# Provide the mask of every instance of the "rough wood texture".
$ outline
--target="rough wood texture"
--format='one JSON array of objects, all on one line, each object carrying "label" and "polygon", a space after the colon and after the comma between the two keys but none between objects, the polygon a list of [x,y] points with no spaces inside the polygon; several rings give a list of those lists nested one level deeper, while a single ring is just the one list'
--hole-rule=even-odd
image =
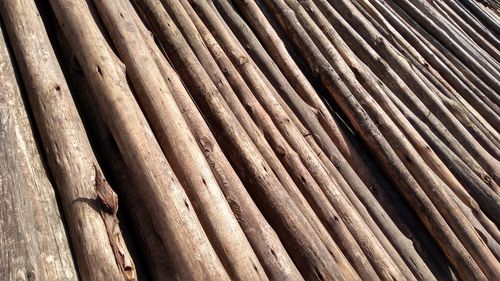
[{"label": "rough wood texture", "polygon": [[[500,81],[500,5],[492,1],[397,0],[13,0],[0,2],[0,17],[9,36],[2,38],[1,96],[6,105],[0,105],[0,157],[3,199],[1,213],[0,246],[13,246],[1,257],[3,274],[12,279],[62,279],[63,255],[73,256],[82,280],[319,280],[450,280],[496,280],[500,274]],[[73,252],[45,258],[43,248],[52,251],[53,232],[62,234],[61,223],[66,223]],[[53,193],[37,188],[36,180],[47,190],[51,187],[41,163],[46,160],[64,215],[62,220],[53,217],[57,212]],[[29,102],[21,100],[18,84],[24,82]],[[38,202],[52,199],[45,214]],[[59,226],[48,232],[45,224],[53,220]],[[41,154],[33,143],[39,131]],[[12,66],[18,64],[21,76],[16,78]],[[33,113],[35,124],[27,121],[26,112]],[[4,46],[13,46],[13,60]]]},{"label": "rough wood texture", "polygon": [[35,133],[28,118],[29,107],[23,101],[18,80],[14,72],[14,59],[8,51],[2,28],[0,26],[0,192],[1,196],[0,211],[0,239],[2,246],[0,257],[0,280],[78,280],[78,276],[70,249],[67,235],[63,225],[62,216],[56,201],[56,195],[45,166],[42,162],[42,156],[35,140]]},{"label": "rough wood texture", "polygon": [[[102,178],[97,182],[102,173],[96,160],[54,52],[51,45],[35,3],[31,1],[1,1],[0,6],[2,10],[1,16],[6,26],[22,76],[44,147],[49,166],[53,175],[68,227],[80,274],[84,280],[135,280],[134,266],[121,236],[115,214],[117,207],[116,196]],[[106,197],[100,196],[99,186],[106,192]]]},{"label": "rough wood texture", "polygon": [[[113,52],[100,31],[85,1],[50,1],[59,23],[63,22],[63,30],[72,48],[76,50],[83,46],[85,51],[75,53],[89,84],[96,90],[96,104],[105,115],[105,120],[124,160],[133,173],[134,181],[143,183],[134,189],[126,191],[128,196],[140,196],[145,202],[156,231],[169,253],[176,270],[182,279],[213,280],[224,280],[229,278],[200,223],[186,194],[166,159],[128,85],[123,65]],[[86,29],[85,33],[78,32]]]},{"label": "rough wood texture", "polygon": [[129,12],[130,3],[123,1],[96,1],[97,7],[125,64],[129,66],[128,73],[149,119],[160,145],[176,173],[193,203],[196,213],[230,276],[234,280],[267,280],[265,273],[229,206],[209,166],[197,144],[175,101],[140,32]]},{"label": "rough wood texture", "polygon": [[[199,112],[177,73],[173,69],[155,44],[152,37],[147,33],[146,29],[142,24],[143,35],[148,42],[163,75],[186,119],[213,171],[231,207],[258,257],[270,280],[303,280],[275,232],[267,222],[251,198],[234,170],[220,148],[208,126]],[[137,16],[136,23],[141,21]]]},{"label": "rough wood texture", "polygon": [[169,57],[181,76],[193,82],[188,85],[194,98],[207,118],[213,120],[212,129],[216,131],[219,143],[230,151],[238,151],[239,153],[230,153],[228,156],[242,179],[248,180],[248,186],[253,188],[251,193],[254,199],[260,206],[284,243],[294,251],[292,257],[306,279],[316,280],[323,278],[333,279],[335,274],[337,278],[342,278],[339,271],[331,268],[337,268],[335,262],[297,207],[291,200],[270,168],[232,113],[227,111],[225,103],[219,92],[199,62],[194,56],[193,52],[161,5],[158,1],[140,1],[139,5],[143,12],[149,16],[152,22],[153,31],[159,36],[164,48],[169,52]]}]

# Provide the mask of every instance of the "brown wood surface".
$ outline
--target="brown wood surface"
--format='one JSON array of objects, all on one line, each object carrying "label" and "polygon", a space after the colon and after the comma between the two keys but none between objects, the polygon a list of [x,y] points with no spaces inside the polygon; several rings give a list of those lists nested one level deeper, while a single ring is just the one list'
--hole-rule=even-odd
[{"label": "brown wood surface", "polygon": [[5,280],[78,280],[78,276],[70,249],[69,240],[63,224],[62,215],[58,205],[55,191],[50,179],[50,175],[43,162],[43,158],[36,139],[36,133],[29,118],[29,104],[25,103],[24,98],[21,94],[20,82],[14,71],[15,62],[12,55],[7,49],[6,39],[0,26],[0,162],[0,191],[2,199],[0,205],[0,241],[2,241],[2,249],[0,256],[0,279]]}]

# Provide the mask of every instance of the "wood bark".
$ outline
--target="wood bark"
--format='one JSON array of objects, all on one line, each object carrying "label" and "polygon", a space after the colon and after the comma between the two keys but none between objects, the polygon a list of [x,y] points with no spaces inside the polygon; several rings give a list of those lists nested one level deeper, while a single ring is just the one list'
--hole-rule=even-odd
[{"label": "wood bark", "polygon": [[43,162],[43,156],[36,139],[37,133],[31,126],[29,106],[24,100],[21,91],[20,82],[15,74],[13,57],[8,50],[2,26],[0,26],[0,169],[0,192],[2,196],[2,202],[0,206],[0,239],[3,249],[0,255],[0,279],[5,280],[78,280],[78,274],[75,266],[70,248],[68,236],[63,225],[62,215],[58,205],[55,191],[50,179],[50,175]]},{"label": "wood bark", "polygon": [[[307,43],[308,49],[304,47],[300,49],[310,61],[312,67],[312,65],[321,67],[322,71],[317,74],[320,74],[325,85],[325,86],[330,87],[330,91],[337,93],[341,93],[343,98],[341,100],[340,96],[335,96],[337,102],[339,102],[344,110],[349,113],[350,119],[360,132],[365,129],[368,131],[364,131],[372,136],[370,137],[371,141],[366,141],[370,145],[374,145],[373,138],[378,139],[380,144],[386,142],[381,137],[380,133],[375,133],[377,131],[373,131],[375,128],[369,119],[367,119],[367,112],[364,111],[363,108],[369,109],[371,105],[377,105],[373,100],[371,101],[366,100],[367,95],[353,96],[359,88],[350,88],[352,96],[348,95],[346,90],[341,90],[343,86],[338,83],[340,79],[334,75],[336,75],[333,69],[327,67],[328,63],[322,61],[321,62],[322,58],[318,56],[319,51],[314,52],[314,50],[317,50],[312,43]],[[297,46],[306,46],[306,44],[300,42],[299,40],[307,40],[308,36],[302,31],[298,37],[297,33],[293,33],[301,30],[296,19],[293,18],[293,14],[289,13],[286,13],[286,9],[283,7],[279,7],[273,6],[279,9],[274,10],[280,18],[281,17],[283,26],[286,27],[288,31],[295,35],[293,38],[297,42]],[[415,179],[422,183],[421,187],[425,187],[428,183],[435,184],[437,183],[431,183],[437,179],[433,179],[432,175],[422,170],[418,170],[418,175],[415,175]],[[429,221],[425,222],[427,218],[423,220],[426,224],[428,228],[433,227],[431,232],[435,235],[439,235],[443,241],[450,241],[451,236],[450,229],[447,230],[448,234],[445,234],[441,232],[445,228],[439,228],[436,232],[435,224],[430,224]],[[400,155],[403,147],[409,148],[408,144],[404,144],[405,142],[403,137],[401,136],[395,138],[391,137],[391,141],[397,142],[393,144]],[[388,147],[385,144],[386,148],[382,149],[381,148],[375,149],[375,147],[372,151],[378,154],[381,158],[389,156],[392,150]],[[452,250],[458,250],[462,253],[463,257],[467,257],[469,255],[464,253],[465,249],[458,242],[456,245],[457,248],[449,246],[449,243],[445,243],[448,245],[442,249],[445,251]],[[484,276],[477,266],[476,268],[468,272],[462,268],[461,269],[464,274],[471,274],[478,276],[477,278],[484,278]],[[472,233],[470,227],[466,222],[465,226],[465,231],[470,233],[466,235],[466,236],[476,242],[473,243],[480,243],[472,230]],[[405,157],[412,157],[411,162],[405,161],[405,164],[410,166],[415,167],[413,161],[417,159],[412,156],[416,156],[410,149]],[[490,273],[485,273],[491,276],[495,275],[491,273],[496,270],[494,265],[490,264],[490,265],[485,267],[482,266],[486,272],[490,271]],[[376,112],[375,117],[379,124],[384,119],[379,119],[383,116],[378,115],[382,112],[376,113],[379,109],[373,108],[377,111],[368,111],[372,114]],[[432,196],[430,196],[433,200],[439,198],[440,200],[444,200],[449,203],[449,199],[441,193],[442,194],[435,198],[436,193]],[[398,172],[408,173],[408,171],[403,172],[404,170],[403,166],[396,165]],[[475,257],[479,261],[485,257],[480,254],[476,252]],[[419,195],[420,200],[428,200],[430,199],[425,199],[425,195],[423,193]],[[440,215],[435,213],[432,216],[434,220],[439,219]],[[482,261],[491,264],[492,260],[489,258],[487,258]],[[431,202],[427,203],[427,208],[434,208]],[[458,257],[458,255],[447,255],[450,259]],[[453,239],[458,239],[459,236],[462,241],[463,237],[461,232],[458,236]],[[412,196],[408,196],[407,199],[416,203],[414,198],[409,198]],[[410,181],[412,178],[407,175],[403,177]],[[355,100],[359,97],[362,101],[360,104]],[[394,163],[394,161],[399,158],[394,154],[395,158],[390,162]],[[416,191],[414,186],[418,186],[416,183],[409,186],[413,186],[413,190]],[[440,224],[446,227],[446,225],[442,220]],[[422,180],[431,181],[426,184]],[[397,171],[395,169],[389,172],[392,173]],[[424,213],[421,215],[428,215],[431,213]],[[394,180],[396,178],[394,174],[392,174]],[[446,209],[446,211],[450,211],[454,209]],[[485,253],[492,253],[486,250]],[[278,3],[268,3],[274,5]],[[417,172],[411,168],[411,170],[413,172]],[[458,269],[459,263],[456,263]],[[452,212],[457,212],[456,209]],[[386,131],[387,134],[391,132]],[[398,141],[400,143],[395,145]],[[447,216],[451,215],[450,212]],[[285,24],[286,21],[289,24]],[[374,133],[368,133],[369,131]],[[394,167],[394,164],[390,165]],[[436,240],[440,240],[438,237]],[[400,190],[403,192],[405,190]],[[415,191],[413,197],[416,193]],[[457,242],[459,240],[454,240]],[[392,131],[393,133],[396,131]],[[481,264],[482,262],[478,262]]]},{"label": "wood bark", "polygon": [[[148,43],[159,67],[184,116],[213,171],[231,207],[257,255],[267,274],[271,280],[303,280],[275,232],[267,222],[255,204],[216,141],[214,136],[195,105],[177,73],[173,69],[154,42],[144,26],[140,26],[144,36]],[[137,17],[136,23],[141,25],[140,21]]]},{"label": "wood bark", "polygon": [[500,274],[500,186],[499,82],[495,78],[500,75],[499,4],[493,1],[361,0],[45,0],[0,1],[0,137],[0,190],[4,195],[0,203],[0,245],[8,248],[0,254],[0,277],[19,280],[295,280],[495,280]]},{"label": "wood bark", "polygon": [[143,257],[147,252],[147,273],[141,272],[136,262],[138,276],[138,280],[148,280],[145,275],[153,280],[179,280],[179,277],[173,266],[167,251],[156,233],[148,212],[141,198],[126,196],[126,191],[132,189],[141,183],[134,183],[130,176],[130,172],[121,155],[106,123],[102,122],[100,112],[94,102],[96,98],[95,94],[91,89],[75,56],[60,27],[57,31],[57,40],[61,48],[61,57],[68,74],[68,83],[80,111],[86,113],[82,117],[87,130],[91,138],[94,149],[98,158],[101,162],[104,172],[112,185],[118,187],[116,191],[122,203],[121,211],[131,217],[130,231],[134,233],[139,241],[140,254],[135,257]]},{"label": "wood bark", "polygon": [[[225,280],[229,278],[201,225],[186,194],[166,159],[135,99],[128,85],[123,66],[106,41],[93,18],[89,7],[85,1],[56,1],[50,2],[58,20],[72,48],[76,50],[83,47],[84,51],[75,53],[89,83],[96,92],[96,104],[104,115],[103,119],[107,124],[125,162],[133,173],[134,182],[142,182],[135,189],[127,191],[127,195],[142,197],[149,212],[157,234],[168,251],[175,269],[181,279],[218,280]],[[87,30],[83,34],[78,30]]]},{"label": "wood bark", "polygon": [[336,264],[315,232],[285,191],[267,163],[263,159],[259,152],[232,113],[226,110],[227,106],[216,87],[195,56],[193,52],[159,2],[155,1],[141,1],[138,5],[149,18],[154,32],[159,38],[170,59],[182,78],[192,82],[188,87],[199,108],[203,111],[205,118],[214,122],[210,124],[216,133],[218,142],[228,151],[238,151],[239,154],[229,153],[228,157],[242,179],[248,180],[246,185],[253,187],[251,194],[273,226],[287,248],[293,250],[292,258],[305,278],[313,280],[324,279],[342,279]]},{"label": "wood bark", "polygon": [[[212,33],[219,37],[225,49],[234,63],[240,62],[237,66],[239,71],[253,90],[254,93],[261,102],[266,110],[271,113],[270,115],[282,134],[287,136],[287,139],[308,170],[330,200],[333,206],[339,213],[340,217],[346,224],[351,232],[368,256],[370,261],[377,260],[382,264],[372,263],[375,268],[382,274],[387,274],[382,272],[391,270],[394,265],[390,264],[391,258],[387,256],[384,249],[380,246],[378,241],[358,216],[356,211],[346,199],[338,187],[328,175],[302,135],[290,120],[289,116],[274,97],[277,96],[271,92],[273,89],[262,87],[267,84],[261,79],[262,75],[244,51],[236,44],[237,40],[233,37],[217,19],[205,2],[191,0],[192,4],[209,24],[211,28]],[[240,63],[244,61],[247,63]]]},{"label": "wood bark", "polygon": [[[265,273],[232,212],[220,188],[179,109],[158,68],[129,12],[129,3],[122,1],[109,2],[96,0],[96,6],[124,62],[128,67],[128,74],[135,89],[142,106],[152,126],[160,145],[176,173],[191,199],[204,228],[228,272],[233,280],[267,280]],[[192,176],[197,173],[199,177]]]},{"label": "wood bark", "polygon": [[121,235],[116,216],[118,206],[116,195],[105,181],[96,160],[62,72],[34,2],[30,1],[1,1],[2,11],[1,15],[13,44],[14,51],[25,84],[48,161],[48,165],[52,172],[68,225],[73,247],[76,251],[76,260],[81,278],[85,280],[135,280],[135,269]]}]

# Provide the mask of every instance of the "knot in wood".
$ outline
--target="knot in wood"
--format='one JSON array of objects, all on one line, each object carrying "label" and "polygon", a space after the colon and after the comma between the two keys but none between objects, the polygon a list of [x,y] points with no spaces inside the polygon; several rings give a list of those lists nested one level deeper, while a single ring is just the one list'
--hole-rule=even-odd
[{"label": "knot in wood", "polygon": [[247,58],[244,56],[240,57],[238,59],[238,64],[239,66],[243,66],[245,64],[249,62],[248,58]]}]

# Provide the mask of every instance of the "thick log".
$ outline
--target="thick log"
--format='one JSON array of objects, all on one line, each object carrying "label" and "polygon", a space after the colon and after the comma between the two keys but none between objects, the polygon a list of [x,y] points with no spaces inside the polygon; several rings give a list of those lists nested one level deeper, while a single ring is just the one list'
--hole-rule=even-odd
[{"label": "thick log", "polygon": [[144,37],[148,42],[157,63],[170,90],[173,94],[196,139],[212,169],[217,180],[240,224],[266,272],[270,280],[303,280],[275,232],[263,216],[246,190],[244,186],[217,143],[213,134],[192,100],[178,75],[163,56],[160,50],[137,16],[136,22],[140,27]]},{"label": "thick log", "polygon": [[60,46],[61,58],[64,63],[70,89],[80,112],[85,112],[82,118],[91,140],[97,157],[102,165],[104,172],[111,184],[115,187],[121,203],[120,211],[130,218],[127,230],[134,233],[138,241],[139,253],[131,252],[133,258],[142,257],[147,253],[147,260],[134,259],[136,265],[138,280],[142,280],[147,276],[154,280],[179,281],[179,277],[174,269],[167,251],[156,233],[148,212],[141,198],[137,197],[126,196],[126,191],[132,189],[141,183],[135,183],[129,175],[131,174],[121,155],[106,123],[102,122],[102,118],[99,110],[95,103],[96,97],[94,91],[92,91],[74,54],[55,18],[53,18],[54,26],[57,30],[57,40]]},{"label": "thick log", "polygon": [[[281,184],[232,113],[226,110],[227,106],[216,87],[171,19],[158,1],[147,0],[137,3],[150,20],[154,32],[158,37],[176,69],[183,79],[190,82],[187,86],[207,120],[211,120],[211,127],[216,133],[217,140],[225,150],[234,153],[228,153],[231,162],[241,178],[245,180],[248,187],[252,187],[251,194],[268,220],[276,230],[282,241],[293,256],[294,261],[305,278],[313,280],[324,279],[343,279],[333,259],[306,219],[286,192]],[[238,154],[233,152],[238,150]]]},{"label": "thick log", "polygon": [[[175,270],[181,279],[212,280],[229,280],[228,276],[195,214],[191,203],[166,159],[128,85],[123,65],[115,55],[106,41],[93,18],[88,5],[85,1],[50,1],[59,23],[73,50],[81,49],[85,51],[75,53],[89,84],[96,92],[96,102],[125,162],[129,167],[135,182],[142,183],[125,193],[129,196],[137,196],[141,197],[149,213],[157,234],[169,253]],[[78,32],[83,29],[87,32]]]},{"label": "thick log", "polygon": [[[383,275],[389,275],[398,276],[396,270],[391,272],[395,266],[386,252],[363,221],[334,181],[329,176],[318,157],[312,150],[307,142],[297,128],[291,121],[289,116],[276,99],[272,88],[267,87],[262,74],[248,56],[237,43],[238,41],[216,17],[209,7],[206,2],[202,1],[189,0],[210,27],[211,31],[221,42],[225,50],[256,96],[270,115],[282,134],[286,136],[288,141],[314,179],[322,189],[327,196],[335,210],[339,213],[340,218],[345,222],[349,230],[356,239],[374,267]],[[245,64],[240,62],[245,60]]]},{"label": "thick log", "polygon": [[0,3],[2,10],[1,16],[6,25],[25,84],[45,150],[48,161],[61,201],[67,222],[81,278],[85,280],[135,280],[135,269],[120,232],[116,215],[118,204],[116,196],[102,177],[102,173],[96,160],[54,52],[35,3],[31,1],[3,1]]},{"label": "thick log", "polygon": [[[232,280],[267,280],[265,273],[232,212],[209,166],[197,144],[174,99],[141,34],[129,12],[129,3],[122,1],[110,2],[95,0],[96,6],[111,36],[120,55],[128,68],[128,74],[135,89],[140,102],[149,120],[155,134],[174,171],[185,188],[193,203],[196,213],[229,274]],[[200,175],[193,178],[193,174]]]},{"label": "thick log", "polygon": [[[308,215],[310,209],[305,207],[309,204],[313,208],[315,212],[332,235],[336,236],[342,245],[352,251],[348,254],[354,256],[358,259],[351,259],[353,264],[365,271],[366,276],[374,273],[370,267],[368,261],[364,256],[356,242],[343,223],[335,219],[338,215],[329,202],[296,153],[282,136],[274,124],[271,118],[253,95],[250,89],[226,55],[191,7],[184,1],[185,7],[196,26],[209,49],[222,69],[228,69],[227,77],[229,82],[235,90],[235,92],[247,108],[252,108],[249,112],[251,116],[262,131],[278,156],[290,174],[295,180],[303,195],[309,201],[305,203],[298,203],[303,212],[311,223],[316,224],[314,220],[315,214]],[[330,239],[326,239],[321,235],[321,238],[338,263],[345,276],[350,276],[349,279],[356,278],[356,275],[342,253]],[[300,191],[291,190],[288,186],[289,193],[300,193]],[[322,233],[318,226],[316,232]]]},{"label": "thick log", "polygon": [[13,58],[7,49],[6,39],[0,25],[0,191],[2,198],[0,205],[0,240],[3,248],[0,255],[0,280],[78,280],[78,276],[69,245],[69,239],[63,225],[62,215],[56,200],[55,190],[49,179],[49,174],[43,162],[43,158],[36,141],[36,131],[32,128],[29,118],[29,105],[24,102],[15,72]]}]

